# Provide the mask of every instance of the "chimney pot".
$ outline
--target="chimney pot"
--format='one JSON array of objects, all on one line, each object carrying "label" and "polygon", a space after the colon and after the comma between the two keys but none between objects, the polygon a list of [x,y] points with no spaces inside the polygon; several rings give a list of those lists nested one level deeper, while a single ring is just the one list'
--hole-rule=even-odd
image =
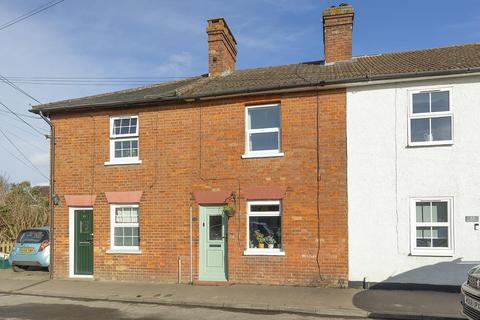
[{"label": "chimney pot", "polygon": [[208,49],[209,69],[209,74],[212,76],[220,75],[234,70],[236,61],[237,49],[237,43],[233,34],[224,18],[215,18],[207,20]]},{"label": "chimney pot", "polygon": [[323,26],[325,63],[330,63],[338,61],[350,60],[352,57],[352,37],[354,14],[354,10],[352,6],[346,3],[342,3],[338,6],[333,6],[324,10],[323,15]]}]

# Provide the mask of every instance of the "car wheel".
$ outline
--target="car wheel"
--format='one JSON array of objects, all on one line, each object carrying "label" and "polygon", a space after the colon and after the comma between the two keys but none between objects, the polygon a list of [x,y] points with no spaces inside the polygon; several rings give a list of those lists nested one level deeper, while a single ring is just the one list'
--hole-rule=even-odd
[{"label": "car wheel", "polygon": [[17,265],[12,265],[12,270],[15,272],[24,272],[26,268],[25,267],[15,266]]}]

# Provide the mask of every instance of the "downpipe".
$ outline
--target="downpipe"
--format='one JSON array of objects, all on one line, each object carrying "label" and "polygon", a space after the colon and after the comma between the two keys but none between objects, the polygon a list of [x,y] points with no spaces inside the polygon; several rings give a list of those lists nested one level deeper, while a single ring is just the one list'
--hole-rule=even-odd
[{"label": "downpipe", "polygon": [[50,253],[49,274],[49,278],[53,280],[54,272],[54,212],[54,205],[55,205],[53,200],[54,196],[54,177],[55,155],[55,128],[53,124],[49,118],[44,115],[42,111],[40,111],[39,114],[42,119],[49,125],[51,130],[50,139],[51,148],[50,157],[50,197],[49,201],[50,205]]},{"label": "downpipe", "polygon": [[192,221],[193,217],[192,210],[193,210],[191,205],[190,204],[189,213],[189,217],[190,245],[190,284],[193,284],[193,234]]}]

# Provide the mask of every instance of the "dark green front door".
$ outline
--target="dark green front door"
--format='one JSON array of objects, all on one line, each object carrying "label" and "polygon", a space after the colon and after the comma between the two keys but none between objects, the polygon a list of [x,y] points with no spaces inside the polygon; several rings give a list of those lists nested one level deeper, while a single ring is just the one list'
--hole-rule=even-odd
[{"label": "dark green front door", "polygon": [[93,210],[89,209],[87,210],[75,210],[74,216],[75,222],[75,227],[74,266],[74,275],[93,275]]}]

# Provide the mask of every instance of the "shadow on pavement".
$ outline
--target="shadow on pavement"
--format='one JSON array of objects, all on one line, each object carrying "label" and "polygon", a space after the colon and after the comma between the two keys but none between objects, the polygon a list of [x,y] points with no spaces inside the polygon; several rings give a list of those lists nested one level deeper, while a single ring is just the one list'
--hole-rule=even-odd
[{"label": "shadow on pavement", "polygon": [[[460,286],[466,279],[468,270],[478,264],[477,262],[462,262],[460,258],[456,260],[434,264],[415,269],[390,277],[384,281],[370,285],[370,290],[361,291],[353,296],[353,304],[358,308],[371,313],[371,317],[381,317],[382,314],[413,315],[421,315],[437,317],[458,318],[462,318],[461,313],[461,295],[459,292]],[[439,285],[442,283],[449,283],[452,285]]]},{"label": "shadow on pavement", "polygon": [[[117,310],[109,308],[88,307],[86,306],[74,304],[50,304],[47,306],[43,304],[32,303],[30,304],[23,304],[7,306],[0,306],[0,318],[6,318],[40,320],[46,320],[44,319],[55,320],[66,319],[67,314],[69,319],[80,319],[84,320],[95,319],[112,319],[125,320],[131,318],[122,316],[122,313]],[[155,318],[135,318],[141,320],[150,320]]]}]

